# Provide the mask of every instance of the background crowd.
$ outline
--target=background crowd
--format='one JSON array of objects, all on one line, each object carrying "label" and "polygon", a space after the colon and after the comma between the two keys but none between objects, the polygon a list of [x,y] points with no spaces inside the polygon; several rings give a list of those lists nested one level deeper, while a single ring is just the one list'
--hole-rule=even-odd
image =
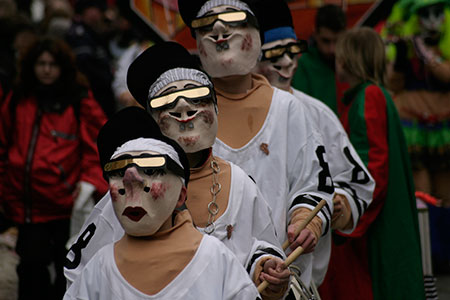
[{"label": "background crowd", "polygon": [[[0,299],[30,299],[38,293],[33,288],[49,291],[42,299],[61,299],[66,287],[62,268],[70,239],[77,234],[86,215],[107,190],[98,159],[96,140],[98,132],[108,118],[123,107],[139,105],[127,89],[126,74],[129,65],[143,51],[154,43],[143,31],[133,25],[132,14],[124,1],[104,0],[55,0],[29,1],[0,0],[0,233],[0,250],[6,253],[0,262]],[[315,20],[313,35],[308,39],[308,52],[298,56],[298,67],[291,83],[293,87],[322,101],[338,115],[346,130],[352,127],[350,120],[365,121],[368,116],[359,114],[346,108],[347,92],[354,89],[356,95],[362,83],[369,81],[383,87],[386,97],[392,97],[406,139],[415,187],[419,199],[426,200],[429,211],[433,269],[434,274],[450,275],[450,182],[450,0],[399,0],[394,6],[390,15],[373,30],[352,33],[346,22],[345,12],[338,6],[326,5],[320,9]],[[367,47],[380,47],[379,40],[387,61],[374,57],[348,57],[348,48],[356,52]],[[348,66],[360,58],[361,65]],[[386,179],[380,173],[377,183]],[[347,32],[346,39],[338,41]]]}]

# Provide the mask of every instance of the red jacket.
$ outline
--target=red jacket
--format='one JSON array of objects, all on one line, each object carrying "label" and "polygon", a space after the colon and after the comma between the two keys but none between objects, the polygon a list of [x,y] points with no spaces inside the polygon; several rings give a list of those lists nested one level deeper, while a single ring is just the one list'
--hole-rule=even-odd
[{"label": "red jacket", "polygon": [[69,105],[62,113],[43,112],[38,108],[36,99],[33,97],[22,99],[16,104],[15,117],[11,116],[10,104],[11,100],[11,92],[1,105],[0,134],[0,203],[3,207],[7,217],[18,223],[39,223],[59,219],[70,218],[74,199],[72,194],[79,181],[86,181],[97,187],[94,197],[99,199],[108,189],[107,183],[103,179],[96,145],[96,141],[99,130],[106,121],[106,117],[90,91],[88,96],[81,100],[78,110]]}]

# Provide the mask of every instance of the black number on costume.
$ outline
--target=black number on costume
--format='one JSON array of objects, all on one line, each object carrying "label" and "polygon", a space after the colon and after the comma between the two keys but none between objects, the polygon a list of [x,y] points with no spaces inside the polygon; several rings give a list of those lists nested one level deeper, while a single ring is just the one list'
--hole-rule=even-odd
[{"label": "black number on costume", "polygon": [[321,191],[331,194],[335,191],[334,190],[332,178],[330,174],[328,163],[326,162],[324,158],[325,148],[324,146],[318,146],[316,150],[316,154],[318,158],[320,165],[322,169],[319,173],[319,181],[318,190]]},{"label": "black number on costume", "polygon": [[73,269],[77,268],[81,261],[81,250],[85,248],[95,233],[96,227],[94,223],[91,223],[80,236],[76,242],[77,243],[73,244],[69,250],[69,253],[71,250],[74,254],[74,258],[71,262],[66,256],[65,260],[65,264],[64,264],[67,269]]},{"label": "black number on costume", "polygon": [[352,177],[351,182],[357,183],[360,184],[365,184],[369,182],[370,180],[369,176],[353,157],[348,147],[344,147],[344,153],[347,158],[354,166],[353,170],[352,171]]}]

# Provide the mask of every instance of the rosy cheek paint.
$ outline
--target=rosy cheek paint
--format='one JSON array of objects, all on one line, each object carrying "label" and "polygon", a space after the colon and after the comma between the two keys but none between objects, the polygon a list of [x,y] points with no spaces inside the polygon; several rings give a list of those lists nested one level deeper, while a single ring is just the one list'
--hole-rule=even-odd
[{"label": "rosy cheek paint", "polygon": [[153,182],[151,186],[151,195],[152,197],[155,201],[160,198],[164,197],[165,193],[167,189],[167,185],[165,183],[157,182]]},{"label": "rosy cheek paint", "polygon": [[168,122],[170,117],[167,115],[160,115],[160,117],[158,123],[159,126],[161,130],[162,131],[164,132],[168,130],[170,125],[169,126],[169,122]]},{"label": "rosy cheek paint", "polygon": [[112,201],[115,202],[118,200],[119,196],[119,191],[118,193],[119,188],[115,185],[110,185],[110,192]]},{"label": "rosy cheek paint", "polygon": [[207,125],[211,125],[214,121],[214,119],[213,112],[209,111],[204,111],[200,113],[199,116],[201,116],[203,120]]},{"label": "rosy cheek paint", "polygon": [[246,34],[241,46],[241,50],[244,51],[250,51],[252,48],[252,38],[250,34]]}]

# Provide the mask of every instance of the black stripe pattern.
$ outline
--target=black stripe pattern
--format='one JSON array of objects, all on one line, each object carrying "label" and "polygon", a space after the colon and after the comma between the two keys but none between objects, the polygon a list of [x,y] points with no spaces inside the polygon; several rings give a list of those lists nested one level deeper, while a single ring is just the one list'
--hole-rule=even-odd
[{"label": "black stripe pattern", "polygon": [[[303,194],[296,197],[293,202],[289,209],[291,209],[295,206],[301,204],[306,204],[310,205],[314,207],[318,205],[322,198],[312,195],[307,194]],[[326,234],[328,232],[330,225],[331,215],[331,211],[329,206],[327,202],[321,210],[320,210],[318,214],[322,214],[326,221],[325,224],[325,228],[324,232],[322,236]]]}]

